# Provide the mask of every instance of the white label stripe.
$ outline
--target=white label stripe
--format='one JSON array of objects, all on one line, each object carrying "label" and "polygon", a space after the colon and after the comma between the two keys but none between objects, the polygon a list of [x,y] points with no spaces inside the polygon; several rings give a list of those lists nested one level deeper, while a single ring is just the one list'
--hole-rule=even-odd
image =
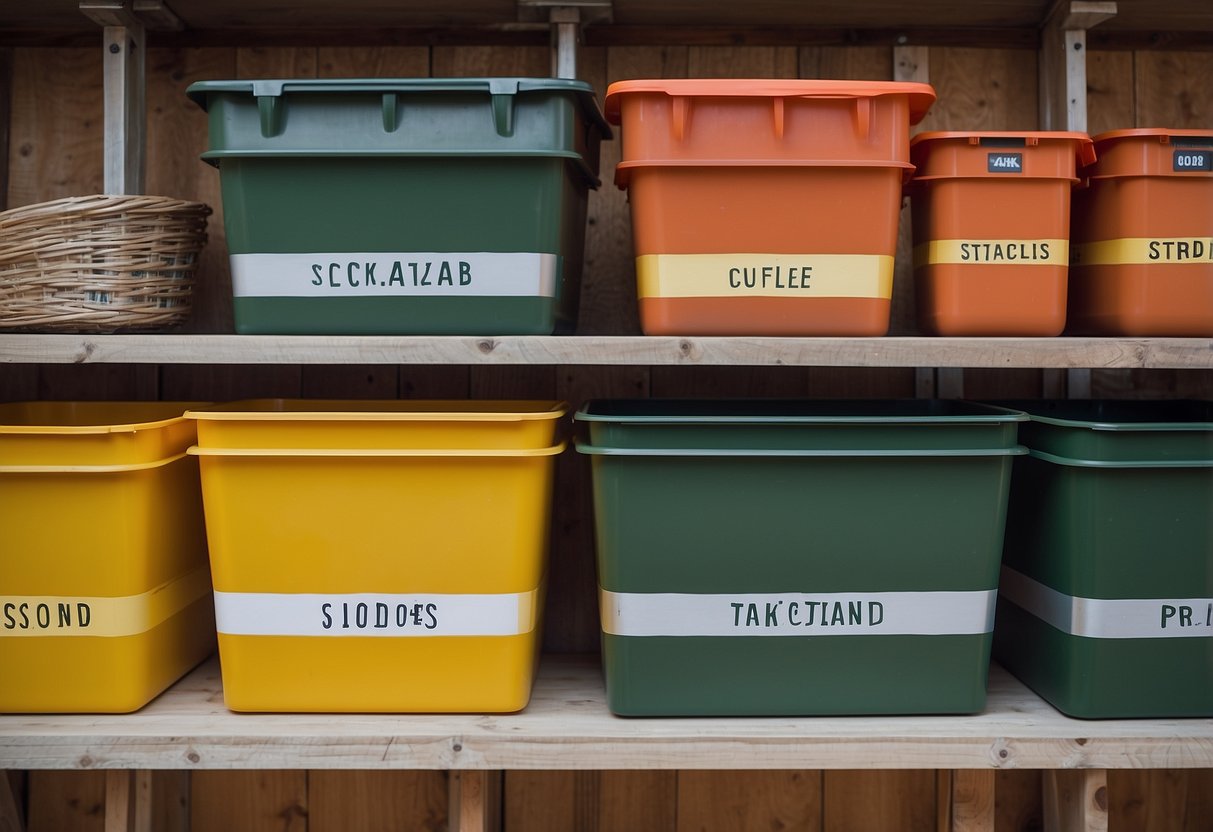
[{"label": "white label stripe", "polygon": [[1066,595],[1011,568],[1003,566],[1000,581],[1000,595],[1007,601],[1064,633],[1089,638],[1117,639],[1213,637],[1213,598],[1121,599],[1097,599]]},{"label": "white label stripe", "polygon": [[258,636],[362,637],[509,636],[529,633],[535,629],[538,589],[523,593],[501,594],[263,593],[215,592],[216,625],[219,634]]},{"label": "white label stripe", "polygon": [[831,636],[854,635],[958,635],[981,634],[992,632],[996,590],[925,592],[778,593],[727,594],[619,593],[600,589],[600,607],[603,632],[614,635],[647,637],[662,636]]},{"label": "white label stripe", "polygon": [[327,253],[247,253],[230,255],[234,297],[555,297],[558,257],[551,253],[510,252],[331,252]]}]

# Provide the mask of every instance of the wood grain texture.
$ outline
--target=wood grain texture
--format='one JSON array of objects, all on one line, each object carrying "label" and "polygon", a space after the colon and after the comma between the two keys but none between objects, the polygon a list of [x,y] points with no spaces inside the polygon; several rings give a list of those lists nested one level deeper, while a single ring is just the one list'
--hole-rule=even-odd
[{"label": "wood grain texture", "polygon": [[1021,770],[1017,771],[1001,770],[995,773],[995,832],[1023,832],[1040,831],[1042,824],[1042,783],[1039,771]]},{"label": "wood grain texture", "polygon": [[191,807],[191,832],[308,832],[307,771],[262,770],[254,772],[216,771],[199,771],[192,774]]},{"label": "wood grain texture", "polygon": [[940,832],[995,832],[996,810],[996,771],[960,769],[937,772],[937,827]]},{"label": "wood grain texture", "polygon": [[152,771],[152,821],[151,828],[157,832],[190,832],[190,773],[186,771]]},{"label": "wood grain texture", "polygon": [[232,49],[210,49],[188,50],[153,49],[148,52],[147,83],[148,140],[147,145],[147,187],[149,193],[204,202],[214,210],[208,222],[206,246],[202,249],[193,296],[193,312],[184,329],[194,332],[231,332],[233,328],[231,290],[218,169],[202,161],[199,156],[208,149],[208,118],[206,113],[186,97],[185,90],[193,81],[232,78],[236,71],[236,52]]},{"label": "wood grain texture", "polygon": [[450,832],[502,832],[502,771],[468,771],[460,770],[449,773],[448,825]]},{"label": "wood grain texture", "polygon": [[[1063,717],[997,666],[990,668],[988,704],[981,714],[943,718],[926,716],[848,718],[820,717],[743,720],[700,718],[627,720],[608,714],[597,657],[548,656],[544,658],[530,705],[521,713],[505,715],[420,715],[233,714],[222,705],[217,661],[207,662],[141,711],[127,715],[0,715],[0,758],[13,768],[52,768],[313,769],[662,769],[854,769],[1213,768],[1213,719],[1076,721]],[[230,783],[212,781],[206,797],[214,801]],[[890,794],[899,791],[878,777],[869,784]],[[200,795],[196,777],[192,809],[197,817]],[[305,806],[302,792],[287,790],[298,801],[290,805]],[[935,780],[920,785],[933,796]]]},{"label": "wood grain texture", "polygon": [[934,832],[936,824],[935,772],[929,771],[827,771],[824,775],[824,831],[829,832],[864,832],[875,829],[896,829],[908,832]]},{"label": "wood grain texture", "polygon": [[77,365],[46,364],[38,368],[36,398],[59,400],[133,400],[158,398],[159,386],[158,370],[154,365],[116,364],[101,368],[88,368]]},{"label": "wood grain texture", "polygon": [[1134,53],[1129,51],[1106,51],[1092,50],[1087,53],[1087,84],[1088,132],[1093,135],[1112,130],[1134,127],[1135,120]]},{"label": "wood grain texture", "polygon": [[[690,368],[725,365],[756,367],[854,367],[887,368],[928,366],[1010,368],[1070,367],[1207,370],[1213,366],[1213,340],[1205,338],[975,338],[921,337],[845,338],[552,336],[505,336],[490,338],[455,336],[356,336],[115,335],[109,336],[0,334],[0,363],[93,364],[162,363],[162,390],[210,386],[169,375],[170,365],[194,365],[189,372],[206,373],[208,365],[242,364],[265,371],[275,364],[359,364],[540,365],[667,365]],[[290,386],[284,378],[275,388]]]},{"label": "wood grain texture", "polygon": [[8,207],[15,207],[70,196],[102,193],[102,138],[101,53],[98,34],[98,47],[94,49],[17,49],[13,51],[9,156]]},{"label": "wood grain texture", "polygon": [[1213,52],[1184,52],[1140,51],[1134,53],[1135,77],[1136,126],[1205,129],[1209,129],[1213,122],[1213,90],[1206,81],[1213,73]]},{"label": "wood grain texture", "polygon": [[748,832],[755,829],[794,830],[801,832],[818,832],[822,829],[823,791],[823,776],[821,771],[780,771],[758,772],[714,771],[683,771],[678,774],[678,799],[677,832]]},{"label": "wood grain texture", "polygon": [[307,832],[386,832],[390,830],[412,830],[416,832],[444,832],[447,828],[447,774],[439,771],[333,771],[315,770],[308,773]]},{"label": "wood grain texture", "polygon": [[974,49],[950,47],[933,47],[930,52],[931,82],[938,94],[938,100],[920,126],[920,130],[1034,130],[1037,124],[1036,53],[1028,50],[1000,49]]},{"label": "wood grain texture", "polygon": [[106,787],[105,789],[105,772],[59,771],[34,771],[29,774],[28,832],[104,832]]},{"label": "wood grain texture", "polygon": [[1107,772],[1099,769],[1085,770],[1052,770],[1042,773],[1043,783],[1043,832],[1108,832],[1108,793]]}]

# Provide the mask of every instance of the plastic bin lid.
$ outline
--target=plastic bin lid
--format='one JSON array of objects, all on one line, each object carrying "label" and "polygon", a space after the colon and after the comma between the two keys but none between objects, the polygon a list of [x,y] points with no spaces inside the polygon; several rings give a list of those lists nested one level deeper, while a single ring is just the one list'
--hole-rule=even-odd
[{"label": "plastic bin lid", "polygon": [[1088,134],[1080,132],[1062,131],[929,131],[914,135],[909,142],[911,148],[935,142],[946,141],[966,141],[972,145],[1000,146],[1000,142],[1018,142],[1014,145],[1007,144],[1001,146],[1034,146],[1043,141],[1066,141],[1074,143],[1077,162],[1080,167],[1094,163],[1096,159],[1094,142]]},{"label": "plastic bin lid", "polygon": [[186,418],[214,421],[516,421],[560,418],[568,409],[564,402],[547,401],[441,400],[338,400],[258,399],[227,403],[205,408],[194,408],[185,413]]},{"label": "plastic bin lid", "polygon": [[1021,410],[1027,413],[1032,421],[1056,426],[1087,430],[1124,432],[1137,431],[1187,431],[1204,432],[1213,431],[1213,401],[1189,400],[1152,401],[1148,400],[1012,400],[996,402],[1000,406]]},{"label": "plastic bin lid", "polygon": [[230,93],[247,94],[258,98],[277,97],[294,93],[387,93],[420,94],[482,93],[496,96],[555,91],[575,94],[581,103],[587,120],[593,122],[608,139],[612,134],[596,103],[593,88],[586,82],[568,79],[513,77],[487,78],[391,78],[369,79],[278,79],[201,81],[190,84],[185,94],[205,111],[208,107],[209,95],[213,93]]},{"label": "plastic bin lid", "polygon": [[650,79],[619,81],[608,86],[604,107],[607,119],[614,124],[620,124],[620,96],[632,93],[663,93],[672,96],[801,98],[868,98],[889,95],[902,95],[908,97],[910,124],[916,124],[924,117],[937,97],[934,88],[926,83],[908,82],[780,79]]},{"label": "plastic bin lid", "polygon": [[771,400],[749,399],[725,400],[637,399],[589,402],[573,416],[576,420],[637,424],[705,425],[710,424],[787,425],[832,424],[955,424],[961,422],[989,422],[1026,421],[1029,417],[1021,412],[998,406],[950,400]]}]

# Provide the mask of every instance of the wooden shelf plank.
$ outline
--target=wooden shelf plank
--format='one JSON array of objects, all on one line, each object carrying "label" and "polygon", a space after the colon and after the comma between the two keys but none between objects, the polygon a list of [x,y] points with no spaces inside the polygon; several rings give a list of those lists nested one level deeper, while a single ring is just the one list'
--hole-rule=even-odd
[{"label": "wooden shelf plank", "polygon": [[546,656],[530,707],[514,715],[233,714],[223,706],[217,661],[208,661],[139,713],[124,715],[0,715],[0,768],[33,769],[373,769],[910,769],[1213,768],[1213,719],[1079,721],[1063,717],[999,667],[991,668],[987,710],[973,716],[883,717],[623,719],[606,710],[599,666],[594,658]]},{"label": "wooden shelf plank", "polygon": [[832,338],[581,336],[428,337],[418,336],[65,335],[0,334],[0,363],[313,364],[396,364],[677,365],[822,366],[826,367],[1111,368],[1213,369],[1213,338],[938,338],[922,337]]}]

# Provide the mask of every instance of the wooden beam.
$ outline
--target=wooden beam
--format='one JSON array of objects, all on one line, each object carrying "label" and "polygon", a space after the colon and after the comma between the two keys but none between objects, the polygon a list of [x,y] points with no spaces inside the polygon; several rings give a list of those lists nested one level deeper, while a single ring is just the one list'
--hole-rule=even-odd
[{"label": "wooden beam", "polygon": [[149,30],[184,31],[184,23],[168,5],[162,0],[133,0],[133,12],[140,22]]},{"label": "wooden beam", "polygon": [[937,772],[937,832],[995,832],[995,771],[989,770],[957,769]]},{"label": "wooden beam", "polygon": [[470,771],[450,771],[448,813],[448,829],[452,832],[499,832],[502,828],[502,772],[486,770]]},{"label": "wooden beam", "polygon": [[1044,832],[1107,832],[1109,819],[1106,770],[1096,769],[1066,770],[1068,769],[1043,771],[1043,814]]},{"label": "wooden beam", "polygon": [[104,142],[104,191],[109,194],[138,194],[144,191],[145,137],[146,106],[145,97],[145,36],[142,24],[136,21],[130,26],[105,26],[103,30],[103,56],[105,125]]}]

